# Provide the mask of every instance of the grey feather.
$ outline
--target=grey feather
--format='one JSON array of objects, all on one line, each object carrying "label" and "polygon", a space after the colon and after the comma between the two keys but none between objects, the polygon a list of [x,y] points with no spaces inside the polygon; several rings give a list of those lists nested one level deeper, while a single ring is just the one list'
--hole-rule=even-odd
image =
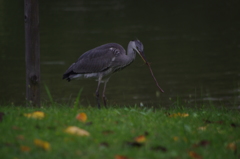
[{"label": "grey feather", "polygon": [[105,107],[106,105],[106,99],[105,95],[106,83],[107,83],[109,79],[111,74],[124,68],[132,63],[135,58],[137,53],[141,56],[144,62],[146,62],[145,56],[143,52],[143,47],[142,43],[138,40],[134,40],[129,42],[127,50],[127,54],[124,48],[120,45],[116,43],[111,43],[105,44],[90,50],[81,55],[76,62],[71,65],[66,71],[63,75],[63,79],[67,79],[69,82],[71,79],[78,78],[97,78],[98,82],[98,86],[96,91],[96,95],[98,104],[98,108],[100,108],[99,97],[99,89],[100,83],[104,82],[103,97]]},{"label": "grey feather", "polygon": [[[72,64],[66,71],[63,76],[63,79],[67,79],[69,81],[74,78],[87,78],[91,77],[100,78],[110,75],[115,72],[120,70],[132,63],[135,58],[137,50],[138,54],[140,50],[142,54],[143,52],[143,47],[142,43],[138,40],[134,40],[129,42],[127,53],[126,52],[124,48],[120,45],[116,43],[111,43],[105,44],[90,50],[82,54],[75,63]],[[145,58],[144,54],[140,56],[144,56],[144,58]]]}]

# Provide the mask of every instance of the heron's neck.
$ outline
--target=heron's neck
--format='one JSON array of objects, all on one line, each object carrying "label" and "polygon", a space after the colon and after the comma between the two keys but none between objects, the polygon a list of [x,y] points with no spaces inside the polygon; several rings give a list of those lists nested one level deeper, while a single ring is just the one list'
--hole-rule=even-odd
[{"label": "heron's neck", "polygon": [[133,49],[133,43],[129,42],[127,50],[127,55],[129,59],[131,62],[135,59],[136,55],[135,51]]}]

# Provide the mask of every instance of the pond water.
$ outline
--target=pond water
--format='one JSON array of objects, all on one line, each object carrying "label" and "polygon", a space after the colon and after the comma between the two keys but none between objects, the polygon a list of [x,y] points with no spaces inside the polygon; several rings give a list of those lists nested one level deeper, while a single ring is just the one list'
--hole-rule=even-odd
[{"label": "pond water", "polygon": [[[47,85],[55,102],[71,104],[82,87],[81,101],[82,105],[96,105],[94,94],[97,84],[94,80],[82,80],[69,82],[62,80],[62,75],[71,64],[77,60],[80,55],[86,51],[103,44],[111,42],[119,43],[126,49],[128,42],[133,39],[138,38],[143,43],[145,54],[161,87],[166,92],[161,94],[158,90],[147,67],[138,56],[132,64],[120,72],[114,74],[108,82],[106,94],[109,104],[126,106],[131,105],[158,106],[172,106],[177,100],[188,106],[201,105],[205,103],[212,103],[217,106],[225,106],[231,108],[239,108],[240,104],[240,38],[239,1],[195,1],[191,2],[167,1],[101,0],[68,0],[53,0],[49,1],[39,1],[40,15],[41,79],[42,86],[41,90],[42,102],[49,100],[43,84]],[[0,0],[0,65],[1,69],[0,88],[0,103],[25,104],[25,72],[24,27],[23,15],[24,11],[23,1]]]}]

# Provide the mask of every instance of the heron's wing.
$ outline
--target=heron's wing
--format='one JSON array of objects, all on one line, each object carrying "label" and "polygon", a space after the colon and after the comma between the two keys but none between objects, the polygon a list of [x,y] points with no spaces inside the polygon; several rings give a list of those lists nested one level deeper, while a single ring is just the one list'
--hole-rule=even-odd
[{"label": "heron's wing", "polygon": [[125,53],[125,51],[122,46],[114,43],[109,43],[111,44],[106,44],[93,49],[86,52],[81,56],[79,58],[77,62],[73,65],[72,66],[72,71],[75,73],[92,73],[101,72],[106,70],[111,67],[112,63],[116,57],[123,53]]}]

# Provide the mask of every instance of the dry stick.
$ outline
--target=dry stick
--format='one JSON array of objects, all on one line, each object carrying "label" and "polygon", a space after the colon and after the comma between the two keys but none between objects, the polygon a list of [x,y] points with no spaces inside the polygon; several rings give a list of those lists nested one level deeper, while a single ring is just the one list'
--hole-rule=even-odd
[{"label": "dry stick", "polygon": [[164,93],[164,92],[159,85],[153,73],[149,63],[147,62],[146,61],[146,65],[148,65],[148,67],[154,80],[155,80],[157,86],[162,93]]}]

